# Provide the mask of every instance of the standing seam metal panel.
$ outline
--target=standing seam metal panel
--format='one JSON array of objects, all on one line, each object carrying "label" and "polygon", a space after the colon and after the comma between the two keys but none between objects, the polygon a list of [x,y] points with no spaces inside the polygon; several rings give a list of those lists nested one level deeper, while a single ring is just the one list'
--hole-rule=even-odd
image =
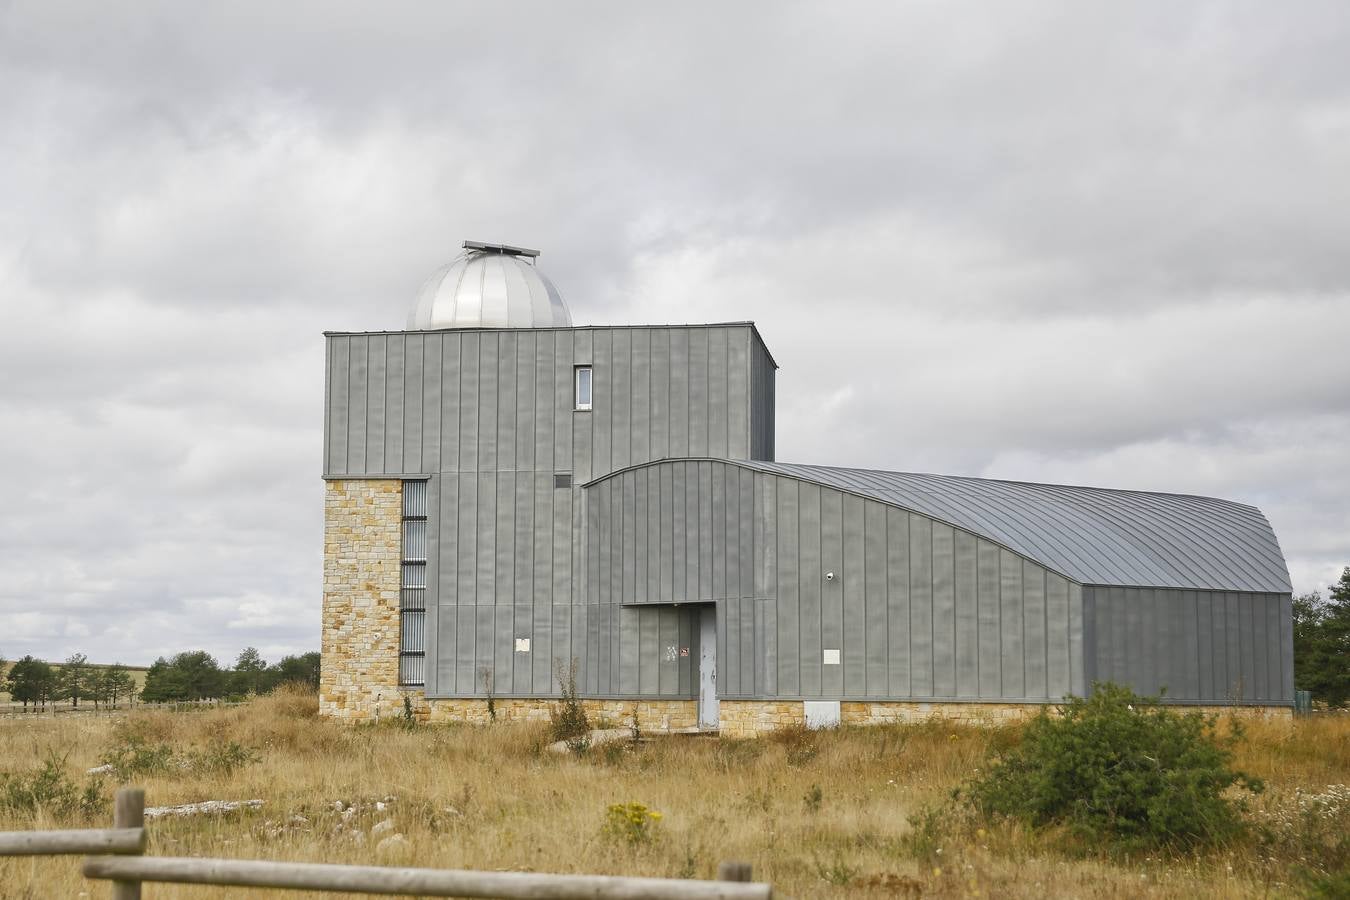
[{"label": "standing seam metal panel", "polygon": [[[481,695],[480,669],[493,670],[499,694],[553,692],[552,661],[580,655],[586,684],[625,687],[621,659],[626,650],[618,619],[605,614],[557,617],[553,607],[570,603],[575,585],[592,592],[585,567],[575,564],[586,551],[579,503],[581,482],[614,467],[670,454],[672,436],[694,434],[707,453],[747,456],[766,422],[764,379],[753,372],[763,347],[750,326],[613,329],[522,329],[329,335],[326,352],[324,461],[329,476],[444,475],[436,526],[438,603],[428,614],[427,644],[440,654],[426,674],[433,695]],[[742,496],[728,486],[743,481],[750,496],[754,477],[739,472],[719,473],[714,494],[692,504],[704,539],[718,549],[706,569],[696,557],[680,587],[727,593],[754,570],[751,550],[726,552],[732,528],[740,525]],[[650,557],[615,576],[606,596],[645,593],[644,583],[668,592],[670,581],[648,566],[660,557],[653,547]],[[632,539],[641,508],[658,531],[670,520],[646,508],[661,486],[654,475],[640,504],[636,497],[622,509],[625,526],[612,534],[617,543]],[[573,366],[587,363],[595,369],[595,408],[588,414],[572,410]],[[761,617],[752,604],[743,609],[747,641]],[[553,472],[571,472],[573,490],[551,488]],[[529,638],[531,651],[515,651],[515,638]]]},{"label": "standing seam metal panel", "polygon": [[1168,699],[1216,704],[1235,702],[1291,703],[1294,696],[1282,677],[1273,681],[1269,675],[1272,659],[1282,660],[1291,642],[1284,631],[1282,608],[1290,595],[1279,594],[1112,587],[1084,587],[1097,610],[1089,663],[1095,667],[1100,680],[1115,680],[1144,695],[1156,694],[1165,687]]},{"label": "standing seam metal panel", "polygon": [[[749,530],[731,521],[730,498],[740,467],[716,460],[677,460],[616,474],[586,487],[588,509],[610,509],[609,515],[589,517],[593,541],[614,546],[613,556],[590,553],[588,582],[604,584],[653,556],[659,570],[680,573],[685,581],[671,592],[682,602],[717,602],[719,651],[724,655],[720,692],[725,696],[852,698],[1054,700],[1069,691],[1081,638],[1078,586],[989,542],[923,516],[788,477],[748,473],[751,499],[741,516],[749,519]],[[660,483],[662,473],[672,473],[671,489],[657,491],[658,519],[674,521],[680,540],[668,545],[642,527],[628,528],[627,493],[645,477]],[[718,570],[729,555],[749,556],[758,575],[740,591]],[[830,650],[840,650],[839,664],[823,661]],[[644,606],[642,598],[626,595],[621,602]],[[747,532],[753,547],[741,544]]]}]

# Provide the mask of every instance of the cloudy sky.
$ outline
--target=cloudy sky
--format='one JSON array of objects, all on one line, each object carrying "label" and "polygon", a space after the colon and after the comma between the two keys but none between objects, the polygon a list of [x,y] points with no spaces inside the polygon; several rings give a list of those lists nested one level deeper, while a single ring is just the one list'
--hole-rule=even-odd
[{"label": "cloudy sky", "polygon": [[270,659],[319,645],[323,331],[401,328],[419,283],[467,238],[536,246],[580,325],[755,320],[779,362],[779,459],[1215,495],[1259,505],[1277,528],[1298,592],[1325,586],[1350,559],[1350,14],[1343,3],[630,4],[0,3],[0,654],[148,662],[157,655],[200,646],[227,660],[254,644]]}]

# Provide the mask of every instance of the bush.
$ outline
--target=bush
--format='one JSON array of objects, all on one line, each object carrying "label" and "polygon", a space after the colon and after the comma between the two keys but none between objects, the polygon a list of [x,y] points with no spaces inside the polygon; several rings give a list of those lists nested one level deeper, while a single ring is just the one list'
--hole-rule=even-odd
[{"label": "bush", "polygon": [[639,802],[620,803],[607,806],[605,823],[602,830],[605,835],[633,845],[650,843],[654,837],[657,824],[662,819],[662,814]]},{"label": "bush", "polygon": [[1216,732],[1217,716],[1177,712],[1114,684],[1097,684],[1089,699],[1071,698],[1058,718],[1044,712],[1026,726],[1020,745],[1006,750],[986,773],[967,786],[968,798],[980,814],[1009,816],[1035,827],[1062,825],[1091,844],[1130,849],[1158,847],[1186,848],[1238,837],[1244,828],[1239,805],[1223,795],[1234,784],[1259,793],[1261,782],[1231,768],[1233,744],[1242,736],[1235,723],[1226,738]]},{"label": "bush", "polygon": [[137,776],[153,776],[173,773],[230,775],[240,768],[261,761],[256,751],[233,741],[213,741],[203,750],[190,749],[180,754],[167,743],[151,744],[136,734],[125,734],[121,743],[105,751],[100,759],[101,763],[112,767],[112,774],[119,780],[125,782]]},{"label": "bush", "polygon": [[174,753],[172,747],[167,744],[151,744],[138,735],[126,734],[122,743],[105,751],[100,758],[100,764],[112,766],[112,774],[119,780],[124,782],[138,775],[158,775],[169,771],[174,762]]},{"label": "bush", "polygon": [[576,663],[574,659],[569,666],[563,666],[560,661],[554,673],[559,685],[561,700],[550,709],[551,732],[554,741],[568,741],[570,748],[575,742],[574,750],[583,751],[589,743],[590,726],[582,704],[577,694],[576,677]]},{"label": "bush", "polygon": [[77,812],[88,815],[98,813],[105,805],[101,779],[91,779],[82,791],[66,772],[66,758],[51,752],[37,771],[16,773],[0,772],[0,810],[31,813],[41,809],[60,817],[67,817]]},{"label": "bush", "polygon": [[212,743],[207,749],[198,751],[189,751],[183,759],[183,768],[198,774],[213,774],[230,775],[240,768],[260,761],[260,755],[252,749],[245,747],[234,741],[222,743]]}]

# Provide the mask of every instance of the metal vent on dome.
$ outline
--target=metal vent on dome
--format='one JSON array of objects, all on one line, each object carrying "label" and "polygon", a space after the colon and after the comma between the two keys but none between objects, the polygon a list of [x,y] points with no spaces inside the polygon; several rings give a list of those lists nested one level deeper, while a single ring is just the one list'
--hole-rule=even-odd
[{"label": "metal vent on dome", "polygon": [[462,244],[463,249],[498,253],[535,258],[541,255],[541,251],[534,249],[525,248],[502,244],[465,240]]}]

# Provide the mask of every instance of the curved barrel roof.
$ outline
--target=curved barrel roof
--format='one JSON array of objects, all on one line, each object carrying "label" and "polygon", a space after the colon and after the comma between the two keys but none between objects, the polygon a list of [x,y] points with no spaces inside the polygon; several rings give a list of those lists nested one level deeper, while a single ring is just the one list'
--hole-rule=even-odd
[{"label": "curved barrel roof", "polygon": [[780,463],[753,461],[738,464],[765,471],[808,480],[921,513],[985,537],[1084,584],[1288,593],[1292,590],[1287,567],[1274,532],[1263,514],[1255,507],[1207,497]]}]

